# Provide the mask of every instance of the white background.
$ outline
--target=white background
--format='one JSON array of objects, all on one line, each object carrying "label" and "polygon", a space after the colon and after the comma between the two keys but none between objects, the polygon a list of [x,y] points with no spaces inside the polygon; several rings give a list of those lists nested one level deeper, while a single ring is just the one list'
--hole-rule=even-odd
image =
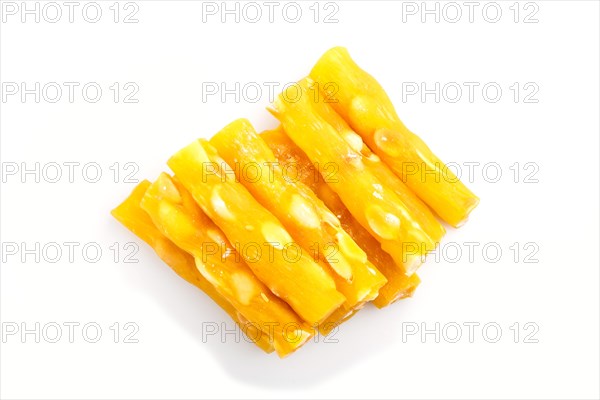
[{"label": "white background", "polygon": [[[96,82],[104,89],[99,102],[87,103],[76,89],[73,104],[65,96],[56,103],[11,95],[1,103],[1,157],[5,173],[10,163],[97,162],[104,174],[98,183],[86,183],[78,168],[72,184],[64,177],[57,183],[35,182],[35,176],[7,175],[1,189],[1,241],[21,244],[79,242],[73,263],[66,254],[56,263],[6,254],[1,269],[1,317],[3,328],[79,322],[72,344],[66,326],[57,344],[31,334],[2,335],[0,394],[4,398],[175,398],[232,397],[289,398],[301,397],[496,398],[599,398],[598,158],[599,154],[599,7],[597,2],[538,1],[527,9],[522,2],[517,24],[511,2],[498,2],[503,14],[497,24],[485,21],[480,3],[469,23],[467,7],[458,2],[463,14],[459,23],[449,23],[455,12],[447,7],[438,24],[430,14],[424,24],[419,15],[404,14],[402,2],[337,1],[337,23],[323,23],[323,8],[316,24],[310,2],[301,4],[303,14],[299,23],[285,22],[279,7],[271,24],[265,15],[259,23],[220,21],[218,14],[203,21],[202,2],[137,1],[137,24],[113,23],[112,2],[100,2],[104,14],[98,23],[86,23],[77,7],[72,24],[66,15],[57,23],[20,21],[20,15],[5,15],[1,28],[1,79],[3,83]],[[197,137],[208,137],[237,117],[248,117],[259,130],[277,125],[267,113],[268,92],[255,102],[212,96],[202,101],[203,82],[288,83],[303,77],[323,52],[334,45],[345,45],[358,63],[382,82],[407,126],[422,136],[444,161],[498,163],[503,175],[495,184],[478,169],[470,186],[482,201],[466,226],[449,232],[444,243],[480,243],[471,262],[465,252],[458,261],[429,259],[419,272],[423,281],[414,297],[381,310],[369,306],[335,333],[336,343],[311,343],[283,361],[231,336],[223,344],[217,336],[201,340],[204,322],[232,322],[208,298],[177,277],[141,242],[136,263],[124,263],[122,252],[115,263],[110,245],[139,241],[108,214],[135,185],[114,179],[112,164],[137,163],[137,179],[155,179],[170,155]],[[403,103],[403,83],[479,82],[472,103],[465,92],[459,102],[410,95]],[[463,336],[456,344],[430,335],[401,337],[406,326],[436,326],[463,325]],[[113,82],[138,84],[137,103],[113,102]],[[95,322],[104,330],[98,343],[87,343],[81,332],[82,324]],[[82,259],[81,245],[94,241],[104,250],[96,264]],[[485,323],[498,323],[503,334],[497,343],[488,343],[480,330]],[[504,251],[496,264],[485,260],[480,247],[492,241]],[[504,90],[495,104],[482,97],[481,87],[493,81]],[[539,327],[534,343],[525,343],[523,325],[529,321]],[[136,343],[124,343],[125,322],[137,323]],[[524,83],[537,84],[536,103],[524,103]],[[536,183],[524,183],[524,163],[537,164]],[[539,248],[534,263],[524,263],[529,241]],[[481,323],[469,344],[466,322]],[[516,103],[510,87],[517,81],[522,88]],[[536,23],[523,23],[524,17],[537,8]],[[109,328],[120,322],[118,344]],[[518,343],[514,343],[514,322],[520,323]],[[520,163],[518,182],[509,166]],[[517,242],[521,249],[516,259],[510,246]]]}]

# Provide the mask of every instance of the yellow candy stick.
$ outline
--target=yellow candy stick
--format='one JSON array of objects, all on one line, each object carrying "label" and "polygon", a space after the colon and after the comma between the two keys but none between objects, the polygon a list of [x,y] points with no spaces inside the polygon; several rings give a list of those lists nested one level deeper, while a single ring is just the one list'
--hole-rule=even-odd
[{"label": "yellow candy stick", "polygon": [[320,266],[295,243],[278,219],[255,200],[252,196],[236,179],[232,170],[218,155],[214,147],[204,140],[198,140],[178,152],[169,160],[168,164],[205,213],[212,219],[238,251],[258,278],[276,295],[285,301],[306,321],[314,327],[324,320],[345,301],[345,297],[337,291],[333,280]]},{"label": "yellow candy stick", "polygon": [[377,241],[366,229],[362,227],[345,206],[339,197],[326,183],[307,157],[285,134],[280,126],[278,129],[262,132],[261,136],[269,146],[280,163],[284,165],[296,165],[297,178],[311,188],[326,205],[339,219],[344,229],[367,254],[370,262],[385,276],[388,282],[379,291],[379,295],[373,300],[373,304],[380,308],[387,306],[397,300],[410,297],[421,281],[416,273],[410,276],[405,275],[401,269],[396,266],[390,255],[382,250],[381,246]]},{"label": "yellow candy stick", "polygon": [[163,173],[147,190],[142,201],[141,206],[148,214],[158,229],[178,246],[192,255],[195,259],[196,266],[200,272],[216,289],[228,301],[254,326],[267,333],[279,356],[286,356],[302,346],[312,335],[312,329],[298,317],[288,305],[276,296],[261,282],[241,259],[219,229],[199,208],[189,193],[175,180]]},{"label": "yellow candy stick", "polygon": [[[423,225],[423,220],[434,225],[435,219],[427,216],[428,209],[405,187],[400,195],[397,191],[402,182],[390,188],[389,183],[391,173],[378,157],[372,154],[356,134],[350,139],[351,130],[343,135],[323,116],[329,113],[327,104],[322,102],[314,102],[309,91],[313,82],[309,79],[304,79],[298,83],[303,92],[292,100],[282,94],[276,100],[274,114],[280,121],[286,133],[321,171],[327,184],[337,193],[345,205],[364,228],[368,230],[407,275],[411,275],[422,264],[424,255],[435,248],[444,231],[440,225],[438,229],[430,229],[429,225]],[[333,167],[336,174],[325,176],[324,172]],[[356,136],[360,141],[355,142]]]},{"label": "yellow candy stick", "polygon": [[316,85],[316,90],[326,91],[325,96],[332,106],[350,125],[376,154],[424,201],[445,221],[456,228],[467,222],[469,214],[480,201],[429,148],[423,141],[403,124],[385,91],[377,81],[354,62],[345,48],[337,47],[326,52],[316,64],[310,74]]},{"label": "yellow candy stick", "polygon": [[227,300],[216,291],[215,287],[202,276],[196,267],[193,257],[178,247],[168,239],[156,228],[148,215],[140,206],[141,201],[147,189],[151,183],[145,180],[139,183],[127,199],[110,213],[128,229],[153,248],[159,257],[181,277],[204,292],[220,307],[252,338],[257,338],[256,345],[267,353],[271,353],[274,349],[267,335],[259,333],[255,326],[246,324],[245,319]]},{"label": "yellow candy stick", "polygon": [[241,119],[232,123],[213,137],[210,141],[228,164],[233,167],[237,178],[263,206],[272,212],[281,222],[295,241],[317,261],[321,263],[333,278],[337,288],[347,299],[345,306],[348,310],[363,302],[371,300],[377,296],[380,287],[386,283],[386,279],[368,260],[367,255],[342,228],[340,222],[307,185],[294,179],[285,172],[289,166],[280,165],[268,146],[247,120]]}]

